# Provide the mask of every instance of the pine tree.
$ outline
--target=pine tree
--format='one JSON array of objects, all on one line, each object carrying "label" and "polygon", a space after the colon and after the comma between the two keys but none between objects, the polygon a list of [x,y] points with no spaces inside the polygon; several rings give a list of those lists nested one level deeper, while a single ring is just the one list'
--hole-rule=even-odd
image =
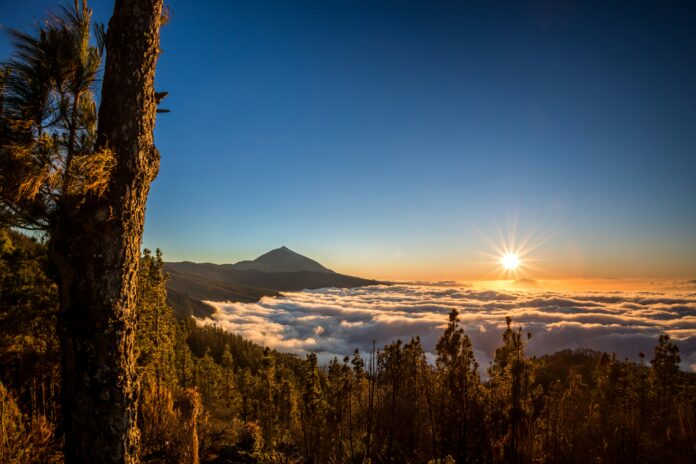
[{"label": "pine tree", "polygon": [[651,399],[655,405],[652,419],[653,429],[654,450],[655,456],[670,458],[678,435],[679,425],[675,418],[678,394],[681,386],[679,364],[681,360],[678,347],[670,339],[669,335],[660,335],[651,364],[652,368],[651,377]]},{"label": "pine tree", "polygon": [[178,322],[175,334],[175,342],[174,346],[175,356],[175,367],[178,384],[185,389],[193,385],[193,376],[194,358],[188,343],[190,332],[190,325],[189,325],[186,320]]},{"label": "pine tree", "polygon": [[90,45],[90,12],[84,0],[73,9],[64,8],[33,35],[13,32],[16,54],[2,72],[2,112],[0,116],[0,223],[49,233],[49,255],[59,288],[61,313],[60,332],[62,355],[63,429],[65,433],[65,457],[67,462],[138,462],[138,433],[136,425],[137,393],[134,348],[137,282],[145,204],[150,184],[158,170],[159,155],[153,144],[155,112],[154,72],[159,50],[162,0],[118,0],[104,40],[101,27],[97,36],[107,53],[98,116],[92,93],[102,59],[102,47]]},{"label": "pine tree", "polygon": [[[530,439],[532,410],[532,366],[531,361],[525,357],[525,343],[521,328],[513,330],[511,326],[512,318],[506,317],[506,328],[503,334],[503,345],[496,349],[494,362],[489,371],[491,382],[491,392],[494,404],[492,431],[494,435],[493,447],[498,449],[506,461],[514,463],[528,462],[531,458],[531,451],[533,447]],[[527,333],[527,339],[532,336]]]},{"label": "pine tree", "polygon": [[223,387],[224,391],[223,396],[224,406],[230,409],[235,408],[236,398],[234,372],[234,360],[228,344],[226,345],[222,356],[221,365],[223,372],[224,382]]},{"label": "pine tree", "polygon": [[330,437],[333,446],[331,446],[333,456],[333,460],[341,461],[345,459],[346,453],[351,444],[346,445],[349,440],[348,423],[350,396],[352,381],[352,373],[348,363],[347,356],[341,364],[335,356],[329,363],[327,373],[327,392],[328,396],[327,407],[327,424],[328,428],[331,432]]},{"label": "pine tree", "polygon": [[163,270],[162,252],[158,249],[153,257],[150,250],[144,249],[139,275],[138,298],[137,302],[138,312],[138,329],[136,339],[138,369],[141,376],[148,375],[152,377],[158,385],[162,382],[170,386],[177,385],[175,367],[176,322],[171,308],[166,301],[166,276]]},{"label": "pine tree", "polygon": [[278,417],[278,406],[277,401],[279,390],[279,386],[276,379],[276,365],[274,356],[271,355],[270,349],[266,348],[261,363],[261,367],[258,377],[258,389],[256,395],[256,400],[259,404],[258,417],[259,423],[264,434],[264,442],[268,445],[272,446],[275,442],[277,437]]},{"label": "pine tree", "polygon": [[322,394],[321,379],[317,364],[317,356],[313,353],[308,354],[304,363],[304,374],[300,380],[301,384],[300,419],[303,441],[304,455],[309,463],[318,463],[322,462],[324,444],[322,440],[326,416],[326,404]]},{"label": "pine tree", "polygon": [[459,462],[464,463],[468,461],[470,453],[473,456],[479,454],[475,449],[477,440],[473,439],[474,433],[469,429],[470,423],[481,423],[478,415],[477,394],[480,384],[478,373],[478,365],[475,360],[471,341],[459,325],[458,312],[454,309],[450,312],[448,325],[438,342],[436,348],[437,357],[436,364],[440,394],[439,392],[438,418],[440,443],[438,448],[443,455],[451,455]]}]

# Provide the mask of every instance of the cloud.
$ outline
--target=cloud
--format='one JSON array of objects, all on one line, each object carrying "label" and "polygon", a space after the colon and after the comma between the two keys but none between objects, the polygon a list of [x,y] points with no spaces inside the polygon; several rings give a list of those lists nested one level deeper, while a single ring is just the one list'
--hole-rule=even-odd
[{"label": "cloud", "polygon": [[540,287],[539,282],[533,279],[526,278],[522,278],[515,281],[514,280],[513,286],[519,288],[538,288]]},{"label": "cloud", "polygon": [[643,292],[554,292],[537,289],[485,290],[462,286],[396,284],[388,286],[374,286],[351,289],[326,289],[287,293],[277,298],[266,297],[257,303],[232,303],[210,302],[217,310],[212,316],[198,322],[216,324],[260,344],[295,353],[317,352],[323,361],[335,356],[340,358],[357,348],[364,352],[370,351],[373,339],[379,347],[396,339],[407,340],[412,336],[419,336],[431,359],[434,354],[434,348],[447,322],[447,314],[454,308],[460,311],[461,323],[471,338],[480,364],[486,366],[500,342],[506,316],[512,317],[513,324],[532,334],[527,351],[533,355],[540,355],[566,348],[588,348],[615,353],[622,358],[637,359],[641,351],[651,358],[658,335],[667,332],[681,349],[682,368],[696,371],[696,293],[665,291]]}]

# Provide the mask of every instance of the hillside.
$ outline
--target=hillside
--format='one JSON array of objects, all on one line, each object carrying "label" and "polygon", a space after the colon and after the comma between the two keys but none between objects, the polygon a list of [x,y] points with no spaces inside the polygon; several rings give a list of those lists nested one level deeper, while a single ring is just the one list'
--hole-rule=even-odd
[{"label": "hillside", "polygon": [[252,302],[257,301],[264,296],[277,296],[282,291],[296,291],[329,287],[347,288],[379,284],[381,282],[337,273],[306,257],[292,251],[284,246],[264,254],[252,261],[244,261],[234,264],[195,263],[187,261],[172,263],[165,263],[164,268],[169,275],[167,283],[168,302],[173,308],[178,318],[187,315],[202,317],[212,314],[212,308],[201,301],[203,300]]}]

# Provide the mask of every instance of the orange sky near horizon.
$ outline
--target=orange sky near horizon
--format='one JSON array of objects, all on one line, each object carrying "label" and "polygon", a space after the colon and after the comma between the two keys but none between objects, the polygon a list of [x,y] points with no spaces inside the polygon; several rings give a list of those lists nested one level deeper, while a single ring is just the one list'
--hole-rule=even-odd
[{"label": "orange sky near horizon", "polygon": [[[502,255],[479,248],[454,249],[450,254],[429,254],[424,250],[415,249],[410,253],[382,248],[359,249],[351,253],[348,247],[298,247],[288,244],[290,249],[310,258],[339,273],[380,280],[407,281],[457,281],[461,282],[530,279],[541,281],[601,281],[608,282],[627,281],[644,282],[652,280],[696,280],[696,249],[668,250],[662,248],[637,250],[633,253],[598,249],[588,252],[576,243],[569,243],[562,246],[542,248],[520,257],[521,267],[517,272],[505,272],[501,265]],[[211,262],[221,264],[256,258],[273,247],[234,253],[222,253],[215,251],[194,257],[165,251],[166,261],[180,261]],[[610,288],[603,284],[602,288]]]},{"label": "orange sky near horizon", "polygon": [[587,256],[578,249],[568,248],[556,257],[545,255],[521,257],[521,268],[516,272],[506,272],[502,267],[499,259],[487,257],[433,257],[429,259],[408,260],[402,257],[390,260],[363,262],[333,262],[329,259],[320,262],[335,271],[351,275],[384,280],[473,281],[482,281],[530,279],[549,281],[599,281],[614,282],[618,280],[639,282],[670,279],[685,280],[696,279],[696,266],[687,262],[673,262],[668,255],[662,259],[638,253],[624,257],[602,256]]}]

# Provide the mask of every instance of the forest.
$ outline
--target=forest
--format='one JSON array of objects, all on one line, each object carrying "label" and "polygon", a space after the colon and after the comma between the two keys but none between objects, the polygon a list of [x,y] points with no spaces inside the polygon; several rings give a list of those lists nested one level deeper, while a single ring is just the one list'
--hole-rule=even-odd
[{"label": "forest", "polygon": [[476,363],[473,347],[453,310],[437,344],[434,362],[429,362],[417,336],[320,364],[315,353],[300,357],[253,344],[239,336],[185,317],[177,319],[167,301],[162,253],[141,249],[146,199],[160,162],[153,136],[156,114],[168,111],[158,106],[168,92],[154,90],[154,75],[159,49],[159,31],[169,18],[161,0],[117,0],[109,25],[91,24],[91,11],[83,0],[57,10],[31,32],[10,31],[14,53],[0,68],[0,462],[138,463],[621,463],[696,462],[696,374],[680,370],[679,349],[667,335],[659,336],[653,353],[640,354],[639,364],[590,350],[561,352],[537,358],[524,353],[530,335],[508,318],[492,363],[484,369]]},{"label": "forest", "polygon": [[[144,250],[138,282],[137,371],[141,389],[138,408],[141,462],[356,463],[410,462],[415,463],[588,463],[592,462],[623,463],[693,462],[696,457],[696,375],[679,370],[679,351],[666,335],[659,338],[654,351],[635,363],[591,350],[563,351],[536,359],[525,354],[528,335],[508,319],[492,364],[482,376],[470,342],[453,311],[438,342],[435,364],[428,363],[418,337],[392,343],[368,353],[355,352],[320,366],[314,353],[301,357],[264,348],[215,327],[198,325],[193,318],[177,320],[167,303],[161,253]],[[58,348],[56,287],[47,274],[46,245],[6,228],[0,232],[0,374],[1,433],[0,462],[61,462],[60,354]]]}]

